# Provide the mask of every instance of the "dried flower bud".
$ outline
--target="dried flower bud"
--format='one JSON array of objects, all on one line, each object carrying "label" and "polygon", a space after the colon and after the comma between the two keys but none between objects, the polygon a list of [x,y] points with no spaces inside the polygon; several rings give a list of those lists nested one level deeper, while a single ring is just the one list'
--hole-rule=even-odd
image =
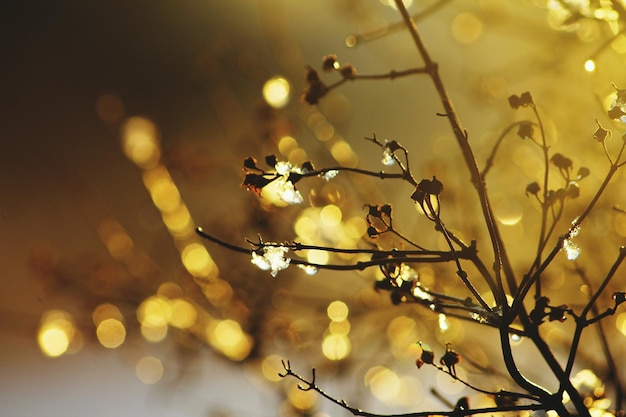
[{"label": "dried flower bud", "polygon": [[519,127],[517,133],[522,139],[525,139],[532,138],[534,133],[534,129],[532,123],[530,122],[524,122],[519,125]]},{"label": "dried flower bud", "polygon": [[256,170],[258,170],[257,165],[256,166],[257,162],[256,159],[253,157],[249,157],[245,159],[243,165],[245,169]]},{"label": "dried flower bud", "polygon": [[534,195],[536,196],[539,192],[541,188],[539,184],[536,182],[532,182],[526,186],[525,194],[528,196],[529,194]]},{"label": "dried flower bud", "polygon": [[323,70],[328,72],[331,71],[336,70],[338,69],[340,65],[335,54],[331,54],[324,57],[323,56],[322,65]]},{"label": "dried flower bud", "polygon": [[611,133],[611,131],[602,127],[598,121],[596,119],[597,128],[593,135],[594,139],[598,141],[599,142],[604,142],[607,137],[610,137]]},{"label": "dried flower bud", "polygon": [[513,95],[512,95],[508,98],[510,106],[515,109],[517,109],[520,107],[526,107],[534,104],[533,101],[531,94],[529,92],[525,92],[520,95],[521,96]]},{"label": "dried flower bud", "polygon": [[344,64],[339,70],[341,74],[344,78],[351,79],[355,77],[357,72],[353,65],[349,64]]},{"label": "dried flower bud", "polygon": [[573,164],[572,160],[559,153],[555,153],[550,160],[556,166],[561,169],[567,170],[571,169]]}]

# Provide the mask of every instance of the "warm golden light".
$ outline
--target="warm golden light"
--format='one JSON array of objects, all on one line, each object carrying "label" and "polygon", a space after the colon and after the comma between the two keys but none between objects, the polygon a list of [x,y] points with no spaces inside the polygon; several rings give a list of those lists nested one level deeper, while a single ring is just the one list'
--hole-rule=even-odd
[{"label": "warm golden light", "polygon": [[346,320],[349,312],[349,307],[343,302],[338,300],[330,303],[327,308],[327,314],[329,318],[333,321],[340,322]]},{"label": "warm golden light", "polygon": [[320,215],[320,219],[323,225],[329,227],[336,227],[340,223],[342,218],[342,214],[341,210],[336,206],[331,204],[326,206],[321,210]]},{"label": "warm golden light", "polygon": [[124,342],[126,335],[126,330],[122,322],[113,318],[107,318],[100,322],[96,330],[96,334],[99,341],[104,347],[113,349],[118,347]]},{"label": "warm golden light", "polygon": [[75,336],[77,336],[77,331],[74,326],[72,316],[68,313],[62,310],[53,309],[45,312],[42,316],[37,338],[40,348],[45,355],[51,357],[58,357],[68,352]]},{"label": "warm golden light", "polygon": [[186,329],[194,325],[196,321],[197,315],[197,311],[193,304],[183,299],[175,299],[170,302],[171,316],[169,322],[171,326],[182,329]]},{"label": "warm golden light", "polygon": [[177,187],[171,179],[172,178],[163,178],[156,181],[149,186],[148,190],[155,205],[160,211],[167,212],[173,211],[180,205],[180,194]]},{"label": "warm golden light", "polygon": [[298,388],[297,383],[290,386],[287,394],[289,401],[296,409],[301,410],[308,410],[312,409],[315,405],[318,397],[314,391],[304,391]]},{"label": "warm golden light", "polygon": [[466,44],[474,42],[481,36],[483,29],[482,23],[475,14],[468,12],[462,12],[455,17],[452,23],[452,35],[457,42]]},{"label": "warm golden light", "polygon": [[179,237],[183,238],[192,235],[194,229],[194,225],[186,205],[181,202],[177,206],[166,212],[162,212],[162,219],[169,232],[175,237]]},{"label": "warm golden light", "polygon": [[596,67],[595,63],[593,60],[589,59],[584,63],[584,67],[587,72],[591,72],[595,71]]},{"label": "warm golden light", "polygon": [[261,370],[264,377],[268,380],[273,382],[277,382],[282,379],[278,374],[284,372],[284,369],[281,362],[282,358],[280,356],[272,354],[268,356],[262,361],[261,366]]},{"label": "warm golden light", "polygon": [[338,334],[328,334],[324,339],[322,343],[322,351],[325,357],[331,360],[337,361],[341,360],[345,358],[349,355],[351,347],[349,339],[345,336]]},{"label": "warm golden light", "polygon": [[620,313],[617,317],[616,322],[616,326],[619,331],[625,336],[626,336],[626,313]]},{"label": "warm golden light", "polygon": [[144,118],[136,117],[132,117],[127,120],[122,129],[122,147],[125,154],[130,160],[143,169],[149,169],[155,166],[158,162],[160,158],[160,147],[158,141],[156,127],[152,122]]},{"label": "warm golden light", "polygon": [[191,243],[183,248],[181,252],[181,259],[185,267],[190,274],[196,277],[210,277],[217,273],[217,268],[213,260],[204,246],[199,243]]},{"label": "warm golden light", "polygon": [[70,340],[68,334],[64,329],[57,327],[46,327],[48,328],[41,329],[38,336],[38,341],[41,349],[45,355],[52,357],[56,357],[65,353],[68,349]]},{"label": "warm golden light", "polygon": [[92,313],[92,318],[93,322],[96,327],[103,321],[106,319],[112,318],[121,321],[124,319],[118,307],[112,304],[108,303],[104,303],[97,306]]},{"label": "warm golden light", "polygon": [[150,356],[143,356],[137,363],[135,367],[135,371],[137,376],[139,380],[145,384],[149,385],[154,384],[158,382],[163,378],[164,368],[160,360],[154,357]]},{"label": "warm golden light", "polygon": [[262,92],[264,99],[271,107],[278,108],[282,108],[289,102],[290,96],[290,85],[286,78],[280,76],[276,76],[271,78],[264,84]]},{"label": "warm golden light", "polygon": [[366,380],[372,393],[376,398],[385,403],[392,403],[396,398],[397,394],[400,390],[401,387],[400,380],[397,374],[388,368],[381,366],[377,366],[369,370],[366,375]]},{"label": "warm golden light", "polygon": [[137,312],[137,316],[140,323],[145,323],[151,326],[157,327],[165,325],[168,323],[171,317],[171,309],[169,303],[161,297],[156,296],[152,296],[143,301],[138,308]]},{"label": "warm golden light", "polygon": [[215,326],[209,326],[207,329],[207,341],[232,360],[240,361],[246,358],[249,354],[252,347],[252,341],[249,335],[245,334],[238,322],[230,319],[226,319],[218,322]]},{"label": "warm golden light", "polygon": [[155,343],[161,342],[167,335],[168,331],[168,327],[165,323],[158,325],[153,325],[147,322],[142,322],[140,330],[142,335],[144,339],[150,342]]}]

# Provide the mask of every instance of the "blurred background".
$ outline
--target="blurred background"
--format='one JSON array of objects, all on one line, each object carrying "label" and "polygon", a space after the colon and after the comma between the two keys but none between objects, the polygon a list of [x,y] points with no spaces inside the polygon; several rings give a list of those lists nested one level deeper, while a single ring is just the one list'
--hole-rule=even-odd
[{"label": "blurred background", "polygon": [[[294,267],[273,276],[252,266],[248,257],[203,241],[194,233],[195,226],[245,248],[245,238],[355,247],[367,240],[364,204],[393,203],[395,224],[428,246],[442,243],[407,197],[414,191],[401,183],[388,183],[342,174],[329,182],[319,179],[299,185],[305,202],[288,208],[269,193],[259,197],[241,187],[243,159],[271,154],[297,165],[310,160],[318,167],[342,165],[381,171],[381,150],[361,138],[375,134],[381,139],[398,140],[409,149],[414,174],[443,180],[442,212],[448,226],[489,253],[474,194],[445,119],[434,116],[441,108],[427,78],[348,82],[312,107],[301,102],[306,65],[320,69],[323,56],[333,53],[365,75],[422,66],[393,6],[386,0],[137,1],[4,2],[0,8],[1,87],[0,216],[0,415],[19,415],[284,416],[341,412],[277,376],[283,357],[305,375],[313,365],[324,388],[362,408],[384,413],[446,408],[468,390],[431,370],[415,370],[416,340],[424,340],[438,351],[449,340],[470,360],[459,370],[471,380],[489,371],[491,389],[511,385],[498,371],[498,346],[481,343],[482,330],[408,306],[392,307],[387,294],[373,291],[376,271],[344,274],[320,272],[312,277]],[[408,4],[456,105],[482,166],[505,126],[533,115],[509,109],[507,96],[531,90],[542,114],[551,146],[593,172],[581,185],[581,197],[568,207],[563,224],[572,220],[604,177],[608,164],[600,145],[592,137],[596,119],[607,128],[618,128],[605,116],[617,86],[626,87],[626,47],[624,2],[414,0]],[[495,209],[516,267],[528,268],[539,208],[524,195],[525,185],[542,177],[540,150],[513,134],[502,144],[489,181]],[[626,234],[626,216],[610,208],[626,204],[619,177],[590,221],[580,261],[592,279],[601,279]],[[546,288],[556,294],[555,303],[583,304],[587,289],[564,268],[546,274]],[[466,296],[446,268],[419,267],[420,282],[439,290]],[[607,371],[592,331],[578,373],[594,368],[595,386]],[[618,354],[623,352],[626,316],[618,315],[605,322]],[[549,325],[555,349],[567,346],[567,324]],[[315,262],[356,263],[355,257],[327,257],[314,252],[302,255]],[[529,376],[541,379],[542,369],[528,369]],[[340,79],[337,74],[323,74],[328,84]],[[533,363],[521,342],[518,353]],[[624,290],[623,276],[612,288]]]}]

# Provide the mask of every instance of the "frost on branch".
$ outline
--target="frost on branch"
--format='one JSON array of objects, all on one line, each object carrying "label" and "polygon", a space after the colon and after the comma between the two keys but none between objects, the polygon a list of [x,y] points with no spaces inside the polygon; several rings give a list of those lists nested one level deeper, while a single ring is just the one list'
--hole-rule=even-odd
[{"label": "frost on branch", "polygon": [[251,262],[262,270],[270,270],[273,277],[276,277],[278,272],[285,269],[289,266],[291,259],[284,255],[290,250],[287,247],[273,243],[267,243],[262,247],[263,254],[259,256],[256,252],[252,252],[252,258]]}]

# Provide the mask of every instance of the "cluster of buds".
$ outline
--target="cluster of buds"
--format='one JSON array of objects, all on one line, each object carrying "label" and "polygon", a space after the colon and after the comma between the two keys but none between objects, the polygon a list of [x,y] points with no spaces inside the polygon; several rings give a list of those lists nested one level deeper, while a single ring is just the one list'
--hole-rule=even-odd
[{"label": "cluster of buds", "polygon": [[[317,104],[322,97],[325,96],[332,87],[327,85],[322,81],[318,71],[310,67],[306,67],[306,79],[307,87],[302,97],[302,100],[307,103],[313,105]],[[337,72],[341,75],[343,79],[342,81],[354,79],[357,74],[356,70],[352,64],[340,64],[337,59],[337,55],[328,55],[323,58],[322,67],[325,72]]]}]

